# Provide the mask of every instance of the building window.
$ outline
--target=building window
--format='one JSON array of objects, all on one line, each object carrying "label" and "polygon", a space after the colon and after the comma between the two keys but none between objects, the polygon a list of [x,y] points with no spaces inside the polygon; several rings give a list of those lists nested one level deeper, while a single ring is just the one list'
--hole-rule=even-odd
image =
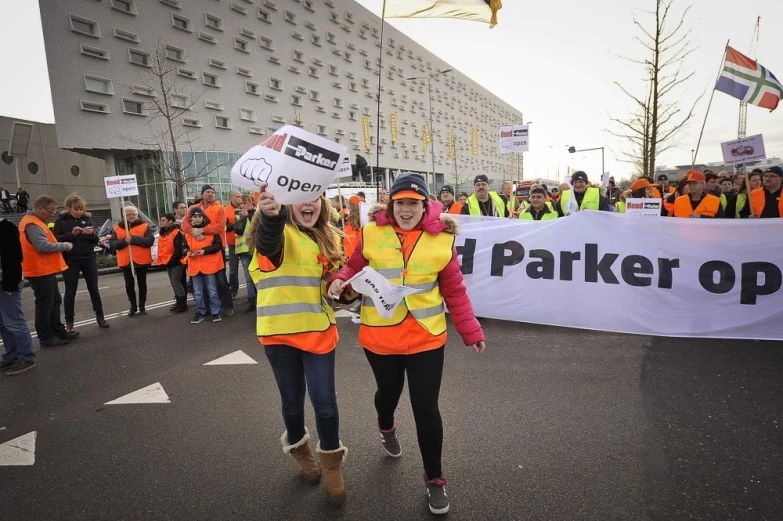
[{"label": "building window", "polygon": [[36,175],[39,171],[39,167],[37,163],[35,162],[29,162],[27,168],[29,173],[33,175]]},{"label": "building window", "polygon": [[250,52],[247,41],[237,37],[235,37],[234,40],[234,48],[239,51],[246,53]]},{"label": "building window", "polygon": [[310,93],[310,99],[313,101],[317,101],[315,102],[321,101],[320,92],[313,90],[311,90]]},{"label": "building window", "polygon": [[248,29],[242,28],[240,28],[240,34],[245,37],[251,39],[255,39],[256,37],[256,33]]},{"label": "building window", "polygon": [[263,9],[259,8],[258,11],[258,18],[263,21],[267,23],[271,23],[270,13],[267,11]]},{"label": "building window", "polygon": [[312,12],[315,12],[314,6],[312,0],[304,0],[304,4],[303,2],[305,9],[306,9]]},{"label": "building window", "polygon": [[215,37],[207,33],[206,33],[199,31],[198,36],[199,39],[208,43],[213,44],[213,45],[217,43]]},{"label": "building window", "polygon": [[250,94],[256,95],[260,95],[259,90],[258,84],[252,82],[246,81],[245,84],[246,92]]},{"label": "building window", "polygon": [[216,87],[220,87],[219,76],[206,72],[202,72],[202,83],[209,86]]},{"label": "building window", "polygon": [[150,57],[149,53],[132,49],[129,49],[129,59],[130,63],[137,65],[149,67],[149,61]]},{"label": "building window", "polygon": [[193,118],[184,118],[183,116],[182,121],[183,126],[198,128],[201,128],[202,126],[201,122],[197,119]]},{"label": "building window", "polygon": [[338,89],[342,89],[342,83],[337,81],[333,81],[332,84],[332,86]]},{"label": "building window", "polygon": [[322,38],[318,35],[313,33],[311,33],[311,43],[317,46],[322,46],[321,39]]},{"label": "building window", "polygon": [[222,31],[223,27],[222,19],[219,17],[205,12],[205,25],[210,28],[215,30]]},{"label": "building window", "polygon": [[171,94],[171,106],[175,108],[184,109],[189,109],[190,104],[190,100],[188,96],[184,95],[176,94]]},{"label": "building window", "polygon": [[272,39],[263,36],[259,38],[260,46],[268,50],[274,50],[274,43]]},{"label": "building window", "polygon": [[211,100],[205,100],[204,104],[207,109],[222,111],[223,109],[223,104],[219,102]]},{"label": "building window", "polygon": [[283,89],[283,85],[282,80],[276,78],[270,77],[269,80],[269,84],[271,88],[277,90],[281,90]]},{"label": "building window", "polygon": [[263,135],[264,133],[263,128],[259,126],[255,126],[251,125],[248,128],[248,132],[252,134],[256,134]]},{"label": "building window", "polygon": [[92,102],[84,101],[80,101],[81,109],[85,111],[97,113],[107,114],[110,112],[108,106],[104,104]]},{"label": "building window", "polygon": [[183,49],[179,48],[169,45],[165,45],[165,54],[168,59],[184,63],[186,61],[185,56],[185,52]]},{"label": "building window", "polygon": [[226,129],[231,129],[231,121],[229,117],[223,116],[215,116],[215,125],[217,128]]},{"label": "building window", "polygon": [[299,67],[293,65],[289,65],[288,68],[289,71],[296,74],[300,74],[300,70]]},{"label": "building window", "polygon": [[240,119],[244,121],[256,122],[256,115],[255,111],[250,109],[241,108],[239,109],[240,113]]},{"label": "building window", "polygon": [[118,11],[128,14],[135,15],[137,14],[135,8],[133,0],[111,0],[111,8]]},{"label": "building window", "polygon": [[231,9],[240,14],[245,15],[247,14],[247,11],[245,7],[236,3],[237,2],[232,2],[231,5]]},{"label": "building window", "polygon": [[296,24],[296,16],[295,14],[291,12],[286,10],[285,13],[285,21],[290,22],[288,23]]},{"label": "building window", "polygon": [[80,168],[76,165],[72,165],[70,169],[70,172],[72,176],[77,177],[80,175]]},{"label": "building window", "polygon": [[85,83],[85,91],[107,95],[113,95],[114,93],[111,80],[88,75],[84,75]]},{"label": "building window", "polygon": [[320,135],[327,135],[327,127],[324,125],[317,125],[317,133]]},{"label": "building window", "polygon": [[317,67],[312,66],[308,66],[308,72],[309,76],[316,78],[320,77],[319,76]]},{"label": "building window", "polygon": [[224,70],[227,68],[226,63],[220,60],[213,58],[209,58],[209,65],[216,68]]},{"label": "building window", "polygon": [[330,64],[328,69],[330,74],[334,76],[339,76],[339,74],[338,67]]},{"label": "building window", "polygon": [[122,30],[114,27],[113,31],[114,37],[120,39],[128,41],[139,44],[140,40],[137,34],[127,31]]},{"label": "building window", "polygon": [[330,11],[330,21],[340,24],[339,16],[336,12],[332,11]]},{"label": "building window", "polygon": [[191,32],[191,23],[190,19],[183,16],[172,13],[172,25],[173,27],[187,32]]},{"label": "building window", "polygon": [[357,120],[357,113],[354,111],[349,111],[349,119],[354,121]]},{"label": "building window", "polygon": [[143,111],[143,102],[135,100],[129,99],[123,99],[123,111],[125,114],[140,115],[145,115]]},{"label": "building window", "polygon": [[189,79],[196,79],[196,74],[194,71],[183,68],[178,68],[177,71],[177,75]]},{"label": "building window", "polygon": [[301,96],[293,94],[291,96],[291,104],[295,106],[302,106]]},{"label": "building window", "polygon": [[73,15],[70,16],[71,31],[96,38],[100,38],[100,33],[97,22]]},{"label": "building window", "polygon": [[337,119],[341,119],[342,116],[340,112],[332,112],[332,118]]},{"label": "building window", "polygon": [[353,63],[352,62],[352,54],[349,52],[345,51],[344,53],[344,57],[345,61]]},{"label": "building window", "polygon": [[132,85],[131,89],[134,94],[142,95],[143,96],[150,97],[154,98],[156,95],[153,89],[149,87],[141,85]]},{"label": "building window", "polygon": [[248,77],[252,77],[253,75],[251,70],[243,67],[237,66],[236,69],[237,74]]},{"label": "building window", "polygon": [[80,45],[81,54],[89,57],[106,60],[110,59],[108,51],[94,47],[83,45]]},{"label": "building window", "polygon": [[331,44],[336,44],[336,35],[330,32],[327,32],[326,34],[327,42]]},{"label": "building window", "polygon": [[295,30],[292,30],[291,32],[291,36],[296,39],[300,41],[304,41],[304,35],[301,33]]},{"label": "building window", "polygon": [[343,103],[341,98],[339,98],[335,97],[333,101],[334,106],[338,108],[343,108]]},{"label": "building window", "polygon": [[293,52],[293,60],[299,62],[304,63],[305,59],[304,57],[304,53],[302,51],[294,49]]},{"label": "building window", "polygon": [[264,100],[270,102],[277,103],[278,101],[277,96],[269,94],[264,94]]}]

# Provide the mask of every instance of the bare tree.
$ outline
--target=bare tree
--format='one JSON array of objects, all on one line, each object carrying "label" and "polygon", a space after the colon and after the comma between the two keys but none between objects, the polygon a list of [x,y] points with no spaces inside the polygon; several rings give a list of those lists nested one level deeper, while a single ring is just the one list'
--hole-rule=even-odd
[{"label": "bare tree", "polygon": [[696,49],[690,40],[692,29],[684,27],[691,6],[687,7],[677,18],[672,9],[676,0],[655,0],[655,11],[640,11],[655,22],[653,28],[646,27],[635,13],[632,20],[642,34],[634,38],[645,50],[647,57],[641,60],[625,57],[621,58],[644,67],[644,91],[642,95],[636,94],[618,82],[614,84],[633,101],[635,109],[625,118],[609,118],[616,128],[607,130],[609,134],[628,141],[624,154],[628,163],[634,164],[637,175],[654,176],[656,161],[661,154],[676,146],[678,136],[695,115],[696,107],[703,97],[704,92],[686,109],[681,102],[681,93],[675,90],[693,77],[696,71],[686,68],[685,61]]},{"label": "bare tree", "polygon": [[185,186],[190,183],[206,179],[208,175],[223,165],[211,161],[199,166],[195,161],[198,137],[194,135],[195,126],[187,126],[183,120],[193,109],[202,96],[204,91],[194,92],[182,88],[177,81],[180,62],[168,58],[164,47],[160,41],[154,51],[149,54],[147,65],[138,76],[140,86],[145,92],[147,100],[145,104],[148,116],[148,135],[141,139],[133,138],[126,138],[144,150],[149,150],[156,154],[155,167],[156,180],[174,183],[176,194],[176,199],[185,200]]}]

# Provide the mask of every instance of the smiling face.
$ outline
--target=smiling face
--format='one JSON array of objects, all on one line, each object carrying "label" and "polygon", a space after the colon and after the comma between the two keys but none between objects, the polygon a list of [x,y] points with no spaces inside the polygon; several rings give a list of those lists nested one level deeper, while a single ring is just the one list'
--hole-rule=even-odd
[{"label": "smiling face", "polygon": [[573,191],[576,193],[581,193],[585,192],[587,187],[587,183],[585,181],[581,179],[577,179],[577,180],[572,181]]},{"label": "smiling face", "polygon": [[531,205],[536,211],[540,211],[544,207],[546,199],[544,195],[539,193],[531,193],[529,197],[529,201]]},{"label": "smiling face", "polygon": [[306,228],[312,228],[317,224],[321,211],[322,204],[320,197],[315,200],[303,203],[299,203],[292,205],[293,218],[297,224]]},{"label": "smiling face", "polygon": [[399,199],[394,201],[393,208],[394,218],[400,228],[406,231],[414,229],[421,219],[424,213],[424,204],[422,200],[408,199]]}]

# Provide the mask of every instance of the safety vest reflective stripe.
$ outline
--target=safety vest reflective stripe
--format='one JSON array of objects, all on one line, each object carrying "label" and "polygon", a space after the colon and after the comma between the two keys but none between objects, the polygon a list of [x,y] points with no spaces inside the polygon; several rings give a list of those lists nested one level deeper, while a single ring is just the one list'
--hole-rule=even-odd
[{"label": "safety vest reflective stripe", "polygon": [[400,278],[403,268],[398,269],[394,268],[392,269],[377,269],[376,271],[384,277],[388,279]]},{"label": "safety vest reflective stripe", "polygon": [[296,314],[301,313],[314,313],[321,314],[325,311],[321,305],[313,304],[298,303],[294,304],[289,304],[270,306],[257,307],[257,317],[265,317]]},{"label": "safety vest reflective stripe", "polygon": [[311,287],[320,287],[323,278],[317,277],[291,276],[281,276],[281,277],[261,279],[255,286],[259,290],[277,287],[288,286]]},{"label": "safety vest reflective stripe", "polygon": [[435,306],[429,308],[421,309],[414,309],[410,310],[411,314],[418,320],[423,320],[427,318],[434,317],[443,314],[445,309],[442,303],[441,305]]}]

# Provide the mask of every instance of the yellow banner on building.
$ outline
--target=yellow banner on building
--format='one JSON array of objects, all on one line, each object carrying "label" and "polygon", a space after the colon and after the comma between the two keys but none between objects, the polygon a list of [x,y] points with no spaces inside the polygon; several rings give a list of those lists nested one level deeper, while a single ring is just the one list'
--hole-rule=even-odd
[{"label": "yellow banner on building", "polygon": [[431,143],[432,143],[432,139],[430,127],[429,122],[429,120],[425,118],[424,123],[424,127],[425,129],[423,139],[424,137],[424,140],[425,146]]},{"label": "yellow banner on building", "polygon": [[362,125],[364,144],[365,149],[369,152],[371,149],[371,142],[370,133],[369,116],[362,116]]},{"label": "yellow banner on building", "polygon": [[398,135],[397,116],[397,112],[391,112],[390,115],[391,137],[392,143],[398,143]]},{"label": "yellow banner on building", "polygon": [[448,131],[447,135],[448,151],[448,157],[452,158],[455,156],[454,141],[453,131]]},{"label": "yellow banner on building", "polygon": [[478,130],[472,128],[471,133],[471,148],[473,156],[478,157],[479,155],[479,137]]}]

